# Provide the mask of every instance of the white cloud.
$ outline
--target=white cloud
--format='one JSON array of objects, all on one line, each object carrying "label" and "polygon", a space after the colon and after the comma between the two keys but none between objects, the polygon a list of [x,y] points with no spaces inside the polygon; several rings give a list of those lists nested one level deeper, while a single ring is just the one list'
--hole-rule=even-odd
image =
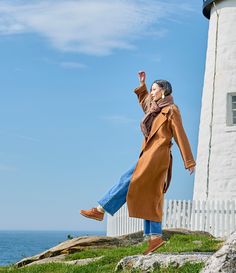
[{"label": "white cloud", "polygon": [[87,65],[77,62],[61,62],[60,65],[61,66],[65,68],[78,69],[82,69],[87,68]]},{"label": "white cloud", "polygon": [[163,19],[171,20],[178,15],[182,15],[195,11],[189,4],[179,0],[160,1],[156,0],[87,0],[56,0],[30,1],[16,0],[11,2],[6,0],[0,2],[0,35],[9,35],[23,33],[36,33],[48,39],[53,47],[63,51],[77,52],[95,55],[110,55],[114,49],[135,49],[135,39],[150,35],[157,35],[159,38],[166,34],[166,29],[157,24]]}]

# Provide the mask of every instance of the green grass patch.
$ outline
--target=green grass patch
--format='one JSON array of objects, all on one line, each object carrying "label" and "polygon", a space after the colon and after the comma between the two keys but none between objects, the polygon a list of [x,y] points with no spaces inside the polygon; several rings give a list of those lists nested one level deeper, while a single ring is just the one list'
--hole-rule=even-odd
[{"label": "green grass patch", "polygon": [[213,252],[217,251],[220,247],[222,245],[223,241],[214,239],[215,238],[210,238],[206,235],[181,235],[175,234],[177,235],[174,235],[166,242],[164,246],[159,249],[156,250],[157,253],[164,252]]}]

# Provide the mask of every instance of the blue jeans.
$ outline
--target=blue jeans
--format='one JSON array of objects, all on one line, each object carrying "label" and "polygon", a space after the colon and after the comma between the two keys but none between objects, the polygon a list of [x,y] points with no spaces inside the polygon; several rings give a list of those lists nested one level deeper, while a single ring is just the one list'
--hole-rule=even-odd
[{"label": "blue jeans", "polygon": [[[117,212],[123,205],[126,201],[126,197],[131,178],[137,163],[136,163],[120,177],[116,184],[113,185],[105,194],[102,198],[97,201],[103,208],[106,212],[113,216],[115,212]],[[144,219],[144,236],[151,235],[162,235],[162,227],[161,222],[158,222]]]}]

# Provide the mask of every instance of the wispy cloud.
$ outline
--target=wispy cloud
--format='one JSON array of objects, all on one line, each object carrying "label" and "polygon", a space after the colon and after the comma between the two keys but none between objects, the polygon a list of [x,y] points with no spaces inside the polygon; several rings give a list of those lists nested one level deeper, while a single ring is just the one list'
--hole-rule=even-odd
[{"label": "wispy cloud", "polygon": [[81,62],[77,61],[70,61],[66,60],[58,62],[59,61],[55,61],[47,57],[44,57],[39,60],[45,62],[47,62],[45,63],[56,65],[66,69],[84,69],[88,68],[88,65],[85,64]]},{"label": "wispy cloud", "polygon": [[119,115],[112,115],[110,116],[101,116],[100,118],[116,124],[132,124],[137,123],[137,120],[135,119],[130,118],[125,116]]},{"label": "wispy cloud", "polygon": [[159,37],[165,36],[168,31],[159,24],[160,20],[166,19],[171,20],[179,15],[183,16],[195,11],[188,1],[172,0],[165,1],[151,0],[148,1],[144,0],[79,0],[56,0],[31,1],[15,0],[10,2],[5,0],[0,2],[0,35],[10,35],[24,33],[36,33],[44,37],[50,42],[53,47],[63,51],[77,52],[95,55],[109,55],[116,49],[135,49],[135,39],[143,37],[147,35],[155,35]]},{"label": "wispy cloud", "polygon": [[87,65],[77,62],[61,62],[60,65],[61,67],[71,69],[82,69],[87,68]]},{"label": "wispy cloud", "polygon": [[0,164],[0,172],[13,172],[18,171],[16,170],[18,169],[13,166],[8,165],[4,164]]},{"label": "wispy cloud", "polygon": [[1,131],[0,134],[1,135],[8,137],[12,137],[17,138],[28,141],[39,142],[40,142],[40,139],[33,137],[20,134],[12,133],[5,132]]},{"label": "wispy cloud", "polygon": [[23,135],[15,134],[13,134],[11,135],[21,139],[28,141],[38,142],[41,141],[37,138],[32,137]]}]

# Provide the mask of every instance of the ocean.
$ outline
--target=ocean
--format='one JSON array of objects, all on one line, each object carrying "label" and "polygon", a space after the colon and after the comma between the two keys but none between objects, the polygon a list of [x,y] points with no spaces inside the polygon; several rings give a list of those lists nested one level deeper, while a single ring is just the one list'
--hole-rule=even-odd
[{"label": "ocean", "polygon": [[106,235],[106,231],[46,231],[0,231],[0,266],[4,266],[12,264],[26,257],[35,255],[48,249],[68,239],[67,236],[70,235],[74,237],[89,235]]}]

